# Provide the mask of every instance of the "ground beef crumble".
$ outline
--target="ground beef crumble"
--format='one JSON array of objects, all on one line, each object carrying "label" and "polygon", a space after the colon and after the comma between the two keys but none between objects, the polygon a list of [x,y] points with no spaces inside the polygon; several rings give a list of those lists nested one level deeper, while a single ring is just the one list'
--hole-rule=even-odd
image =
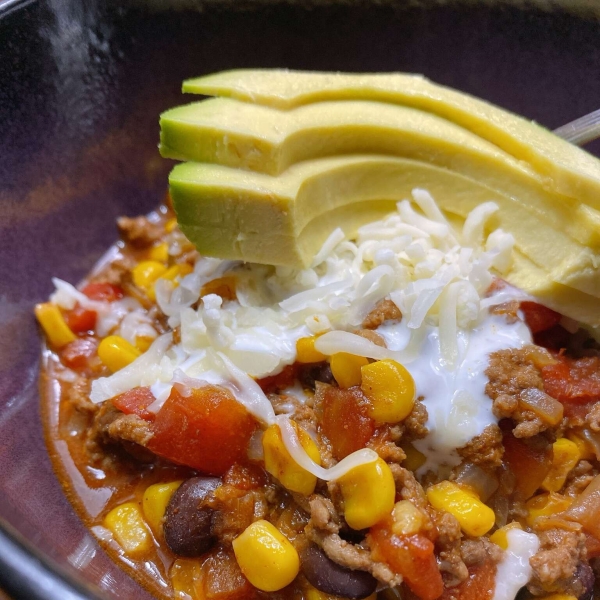
[{"label": "ground beef crumble", "polygon": [[391,320],[399,320],[403,317],[401,311],[393,301],[389,299],[383,299],[378,302],[375,307],[367,316],[363,321],[362,326],[365,329],[371,330],[375,329],[381,325],[386,321]]},{"label": "ground beef crumble", "polygon": [[458,453],[464,460],[478,465],[484,468],[495,468],[501,466],[504,449],[502,443],[502,433],[500,429],[497,425],[491,424],[486,427],[482,433],[474,438],[462,448],[458,449]]},{"label": "ground beef crumble", "polygon": [[534,364],[530,346],[519,349],[508,349],[495,352],[490,355],[489,365],[485,373],[490,381],[486,386],[486,393],[493,401],[493,413],[498,418],[511,418],[516,424],[513,433],[517,438],[530,437],[536,435],[548,429],[549,425],[545,423],[531,411],[522,408],[519,399],[522,391],[533,388],[543,390],[543,381],[539,367]]},{"label": "ground beef crumble", "polygon": [[533,570],[533,575],[528,587],[529,591],[535,595],[540,595],[544,593],[560,593],[572,595],[578,598],[584,590],[582,580],[575,576],[582,562],[587,568],[585,545],[585,536],[580,533],[558,529],[550,529],[550,530],[539,533],[540,549],[529,561]]}]

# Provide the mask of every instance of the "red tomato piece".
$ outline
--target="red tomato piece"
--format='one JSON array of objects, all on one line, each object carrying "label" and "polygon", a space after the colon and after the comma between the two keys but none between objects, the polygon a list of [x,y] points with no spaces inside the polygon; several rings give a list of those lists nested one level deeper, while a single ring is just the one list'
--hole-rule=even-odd
[{"label": "red tomato piece", "polygon": [[128,391],[113,398],[112,403],[117,409],[126,414],[134,414],[148,421],[153,421],[157,415],[146,410],[148,406],[154,402],[155,398],[149,387],[137,387]]},{"label": "red tomato piece", "polygon": [[90,367],[90,360],[97,355],[98,341],[94,338],[87,337],[74,340],[60,350],[60,356],[64,365],[75,370],[81,370]]},{"label": "red tomato piece", "polygon": [[89,283],[82,289],[82,293],[92,300],[111,302],[123,298],[124,293],[121,287],[116,285],[104,282],[106,283]]},{"label": "red tomato piece", "polygon": [[175,388],[157,415],[154,424],[154,435],[147,447],[155,453],[176,463],[182,464],[212,475],[221,475],[235,463],[245,460],[249,441],[256,427],[256,421],[238,401],[226,390],[213,386],[209,386],[191,390],[190,396],[184,396]]},{"label": "red tomato piece", "polygon": [[321,421],[321,430],[331,443],[334,457],[340,460],[357,450],[364,448],[371,438],[375,429],[375,423],[368,415],[369,401],[359,387],[344,389],[328,386],[324,392],[321,405],[322,416]]},{"label": "red tomato piece", "polygon": [[469,577],[456,587],[450,588],[445,590],[441,600],[492,600],[495,589],[495,578],[497,569],[495,563],[489,560],[479,565],[475,566],[469,568]]},{"label": "red tomato piece", "polygon": [[524,314],[525,321],[533,335],[549,329],[558,323],[561,319],[561,315],[555,311],[535,302],[525,301],[520,303],[520,307]]},{"label": "red tomato piece", "polygon": [[504,455],[504,461],[516,478],[516,486],[515,493],[523,500],[529,499],[541,485],[549,471],[552,463],[552,447],[546,439],[539,436],[525,440],[515,438],[509,430],[503,435]]},{"label": "red tomato piece", "polygon": [[402,575],[410,590],[422,600],[435,600],[441,597],[444,590],[443,581],[437,565],[434,553],[434,544],[423,535],[398,536],[391,533],[391,523],[389,518],[371,529],[368,535],[375,560],[386,562],[394,572]]},{"label": "red tomato piece", "polygon": [[95,311],[89,310],[77,305],[74,309],[65,313],[65,319],[67,324],[72,331],[77,334],[95,330],[94,329],[96,324],[97,314]]},{"label": "red tomato piece", "polygon": [[545,366],[542,370],[542,375],[544,382],[544,388],[547,393],[562,402],[585,403],[600,400],[600,357],[588,357],[577,359],[571,359],[561,355],[557,364]]},{"label": "red tomato piece", "polygon": [[229,468],[223,477],[223,484],[232,486],[244,490],[249,490],[258,488],[267,484],[267,477],[265,471],[257,465],[242,465],[236,463]]}]

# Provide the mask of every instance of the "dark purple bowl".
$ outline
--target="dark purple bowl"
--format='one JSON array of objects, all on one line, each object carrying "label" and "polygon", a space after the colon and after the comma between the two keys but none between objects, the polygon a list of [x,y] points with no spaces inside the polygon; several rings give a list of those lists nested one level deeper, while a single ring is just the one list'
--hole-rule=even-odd
[{"label": "dark purple bowl", "polygon": [[179,89],[183,78],[234,67],[277,67],[356,71],[407,71],[424,73],[433,80],[475,94],[553,128],[594,109],[600,105],[600,22],[596,13],[572,13],[574,2],[554,2],[552,11],[491,3],[411,4],[403,2],[331,1],[246,1],[114,2],[67,0],[30,1],[0,0],[0,253],[0,586],[15,598],[42,599],[151,597],[109,560],[74,513],[54,475],[44,445],[38,405],[38,357],[41,342],[31,310],[34,304],[47,298],[54,275],[73,282],[80,280],[115,238],[115,216],[148,212],[163,199],[170,164],[158,156],[158,115],[162,110],[184,101]]}]

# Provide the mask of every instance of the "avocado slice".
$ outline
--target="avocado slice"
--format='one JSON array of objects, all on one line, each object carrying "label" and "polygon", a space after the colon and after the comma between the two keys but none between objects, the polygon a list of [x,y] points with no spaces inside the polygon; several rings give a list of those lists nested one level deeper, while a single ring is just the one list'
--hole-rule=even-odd
[{"label": "avocado slice", "polygon": [[600,212],[554,191],[547,180],[521,162],[468,131],[442,118],[413,108],[368,101],[323,102],[302,106],[286,111],[224,98],[214,98],[168,110],[161,115],[161,154],[169,158],[213,163],[278,175],[294,163],[309,159],[358,153],[387,154],[426,162],[449,169],[475,180],[506,195],[518,198],[555,228],[566,231],[574,240],[600,251],[600,227],[590,225],[595,219],[600,223]]},{"label": "avocado slice", "polygon": [[595,266],[600,258],[588,248],[575,241],[530,209],[528,205],[455,172],[418,161],[383,156],[355,155],[307,161],[294,165],[278,177],[206,163],[184,163],[174,167],[169,179],[172,198],[181,228],[202,254],[253,262],[300,267],[308,266],[330,232],[339,226],[351,237],[360,226],[394,210],[395,202],[408,197],[414,187],[423,187],[431,192],[441,209],[465,218],[470,211],[485,201],[495,201],[500,208],[490,226],[501,227],[515,236],[517,248],[552,280],[592,295],[600,294],[600,283]]},{"label": "avocado slice", "polygon": [[518,160],[528,162],[533,169],[551,180],[551,186],[561,193],[575,198],[596,209],[600,209],[600,162],[592,156],[534,123],[474,97],[433,83],[421,76],[399,73],[355,74],[248,69],[227,71],[187,80],[183,85],[183,92],[213,96],[223,96],[287,110],[300,105],[333,100],[373,100],[412,107],[437,115],[462,127],[495,145]]}]

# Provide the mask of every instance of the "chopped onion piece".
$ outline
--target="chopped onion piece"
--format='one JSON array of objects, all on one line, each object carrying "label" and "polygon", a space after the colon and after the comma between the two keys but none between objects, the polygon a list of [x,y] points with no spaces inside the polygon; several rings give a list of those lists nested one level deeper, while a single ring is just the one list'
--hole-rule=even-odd
[{"label": "chopped onion piece", "polygon": [[568,509],[564,512],[563,516],[582,525],[584,529],[600,540],[600,475],[597,475],[585,489],[574,501]]},{"label": "chopped onion piece", "polygon": [[556,425],[563,419],[564,408],[562,404],[541,390],[534,388],[529,388],[521,391],[519,398],[520,405],[533,412],[544,421],[552,425]]},{"label": "chopped onion piece", "polygon": [[499,487],[499,481],[495,476],[487,472],[477,465],[470,463],[464,463],[458,469],[456,476],[456,482],[460,484],[465,485],[473,489],[482,501],[486,502]]}]

